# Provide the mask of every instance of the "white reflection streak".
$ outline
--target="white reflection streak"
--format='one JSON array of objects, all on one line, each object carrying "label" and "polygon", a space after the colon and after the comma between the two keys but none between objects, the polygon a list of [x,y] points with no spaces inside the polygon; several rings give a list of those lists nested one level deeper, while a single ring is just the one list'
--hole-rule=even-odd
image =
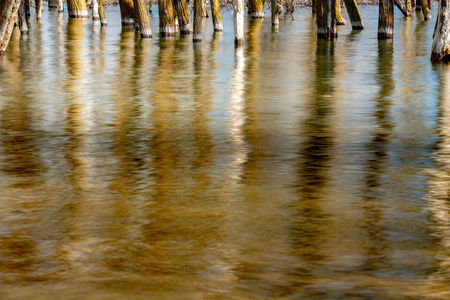
[{"label": "white reflection streak", "polygon": [[237,169],[247,160],[245,140],[242,132],[245,121],[244,104],[244,94],[245,80],[244,71],[245,65],[244,48],[240,47],[236,49],[235,55],[236,63],[233,76],[232,85],[232,90],[230,108],[231,109],[230,114],[231,119],[230,132],[232,141],[235,147],[235,151],[233,151],[233,167],[234,171],[232,175],[233,179],[239,179],[241,171]]}]

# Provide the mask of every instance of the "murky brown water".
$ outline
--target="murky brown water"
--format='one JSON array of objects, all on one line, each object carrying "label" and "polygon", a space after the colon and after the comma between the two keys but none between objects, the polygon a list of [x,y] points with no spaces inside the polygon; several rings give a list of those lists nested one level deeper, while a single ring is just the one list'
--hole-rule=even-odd
[{"label": "murky brown water", "polygon": [[88,20],[76,21],[46,10],[41,24],[32,21],[30,36],[26,41],[15,34],[5,56],[0,58],[0,299],[9,299],[259,299],[450,299],[450,67],[428,63],[434,23],[396,17],[394,44],[376,41],[377,8],[362,7],[367,30],[352,33],[349,27],[340,28],[337,43],[317,42],[310,9],[298,9],[293,20],[282,20],[279,33],[271,31],[270,16],[261,22],[248,22],[246,45],[243,49],[234,50],[231,11],[223,10],[225,33],[214,36],[209,18],[203,42],[193,47],[191,37],[159,40],[157,14],[151,18],[155,39],[141,41],[132,30],[121,29],[118,7],[107,7],[108,27],[102,29]]}]

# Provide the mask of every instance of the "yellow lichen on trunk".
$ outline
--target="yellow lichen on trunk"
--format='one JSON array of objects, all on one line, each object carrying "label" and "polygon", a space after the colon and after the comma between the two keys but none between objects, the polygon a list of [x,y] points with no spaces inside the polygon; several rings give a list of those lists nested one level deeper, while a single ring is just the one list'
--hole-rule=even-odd
[{"label": "yellow lichen on trunk", "polygon": [[105,8],[106,0],[99,0],[99,9],[98,7],[99,14],[101,25],[101,26],[105,26],[107,25],[107,21],[105,13]]},{"label": "yellow lichen on trunk", "polygon": [[150,26],[150,20],[147,9],[146,2],[145,0],[134,0],[135,16],[136,20],[138,21],[140,34],[141,38],[151,38],[152,34]]},{"label": "yellow lichen on trunk", "polygon": [[135,21],[134,16],[134,5],[133,0],[119,0],[120,11],[121,15],[121,19],[122,25],[127,26],[134,26]]},{"label": "yellow lichen on trunk", "polygon": [[89,18],[86,2],[85,0],[67,0],[67,6],[69,17],[70,18]]},{"label": "yellow lichen on trunk", "polygon": [[263,0],[248,0],[249,10],[249,12],[251,7],[251,15],[253,19],[257,19],[264,18],[264,4]]},{"label": "yellow lichen on trunk", "polygon": [[202,41],[202,27],[203,17],[202,0],[194,0],[194,21],[193,40],[194,42],[198,42]]},{"label": "yellow lichen on trunk", "polygon": [[427,21],[432,19],[431,12],[429,7],[429,3],[428,0],[421,0],[420,3],[421,1],[422,12],[424,20]]},{"label": "yellow lichen on trunk", "polygon": [[42,17],[43,5],[43,0],[36,0],[35,3],[36,7],[35,5],[36,11],[36,20],[39,21],[40,21]]},{"label": "yellow lichen on trunk", "polygon": [[160,35],[163,37],[167,37],[174,36],[175,34],[175,21],[172,0],[158,0],[159,19]]},{"label": "yellow lichen on trunk", "polygon": [[192,29],[191,30],[191,25],[189,16],[189,12],[188,5],[186,0],[173,0],[173,7],[179,22],[180,29],[180,33],[183,34],[190,34]]},{"label": "yellow lichen on trunk", "polygon": [[213,23],[214,31],[223,31],[223,27],[221,15],[220,8],[219,0],[210,0],[211,8],[212,19]]}]

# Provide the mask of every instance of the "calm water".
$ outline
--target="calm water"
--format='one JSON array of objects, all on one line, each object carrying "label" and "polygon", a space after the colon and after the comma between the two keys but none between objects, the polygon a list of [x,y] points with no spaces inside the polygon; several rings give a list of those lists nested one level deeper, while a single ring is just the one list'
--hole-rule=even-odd
[{"label": "calm water", "polygon": [[0,58],[0,299],[152,299],[450,299],[450,66],[429,64],[434,22],[421,22],[421,14],[408,21],[396,14],[394,43],[377,42],[377,7],[361,7],[367,30],[356,32],[341,26],[337,43],[318,42],[310,9],[299,9],[292,19],[281,20],[279,33],[271,30],[270,15],[263,21],[247,22],[245,47],[235,50],[233,40],[232,10],[222,10],[225,32],[214,35],[208,18],[203,42],[194,46],[189,38],[159,39],[157,13],[151,19],[155,39],[141,41],[134,31],[120,27],[119,7],[107,7],[108,27],[104,29],[88,20],[69,20],[55,11],[45,11],[41,24],[32,21],[29,39],[21,39],[15,31],[6,55]]}]

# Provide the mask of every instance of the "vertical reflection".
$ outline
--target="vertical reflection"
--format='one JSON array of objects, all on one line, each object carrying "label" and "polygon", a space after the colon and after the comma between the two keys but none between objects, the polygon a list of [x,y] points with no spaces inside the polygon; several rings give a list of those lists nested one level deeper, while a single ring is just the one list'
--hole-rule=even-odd
[{"label": "vertical reflection", "polygon": [[432,172],[432,176],[429,184],[428,205],[428,210],[431,216],[431,229],[434,235],[437,239],[437,252],[435,258],[437,262],[437,270],[430,278],[429,285],[429,291],[443,296],[442,300],[449,297],[448,286],[450,282],[450,203],[449,199],[450,191],[450,66],[437,64],[432,66],[437,75],[439,82],[439,115],[438,124],[440,138],[436,149],[435,160],[438,166]]},{"label": "vertical reflection", "polygon": [[295,206],[295,215],[297,220],[293,224],[291,240],[293,244],[294,254],[302,259],[306,266],[298,270],[299,275],[309,275],[315,271],[313,266],[320,264],[326,257],[324,244],[327,240],[326,231],[329,221],[323,206],[325,191],[329,177],[328,173],[332,156],[333,146],[332,125],[330,119],[333,113],[331,99],[334,93],[333,79],[335,75],[334,43],[317,40],[315,67],[315,75],[313,84],[312,97],[306,107],[310,115],[303,121],[303,131],[299,134],[305,138],[299,152],[299,159],[300,163],[298,171],[298,189],[299,199]]},{"label": "vertical reflection", "polygon": [[393,61],[393,46],[392,42],[378,41],[378,57],[377,80],[380,89],[379,93],[375,99],[375,107],[374,116],[376,123],[372,138],[367,146],[366,152],[368,156],[365,172],[365,186],[363,191],[364,207],[364,229],[367,235],[364,245],[365,259],[361,269],[371,272],[388,269],[387,253],[386,252],[388,243],[383,225],[383,210],[384,204],[380,195],[382,187],[381,181],[386,171],[387,166],[385,160],[387,155],[386,149],[393,126],[389,114],[391,104],[390,97],[394,88],[394,82],[392,77]]}]

